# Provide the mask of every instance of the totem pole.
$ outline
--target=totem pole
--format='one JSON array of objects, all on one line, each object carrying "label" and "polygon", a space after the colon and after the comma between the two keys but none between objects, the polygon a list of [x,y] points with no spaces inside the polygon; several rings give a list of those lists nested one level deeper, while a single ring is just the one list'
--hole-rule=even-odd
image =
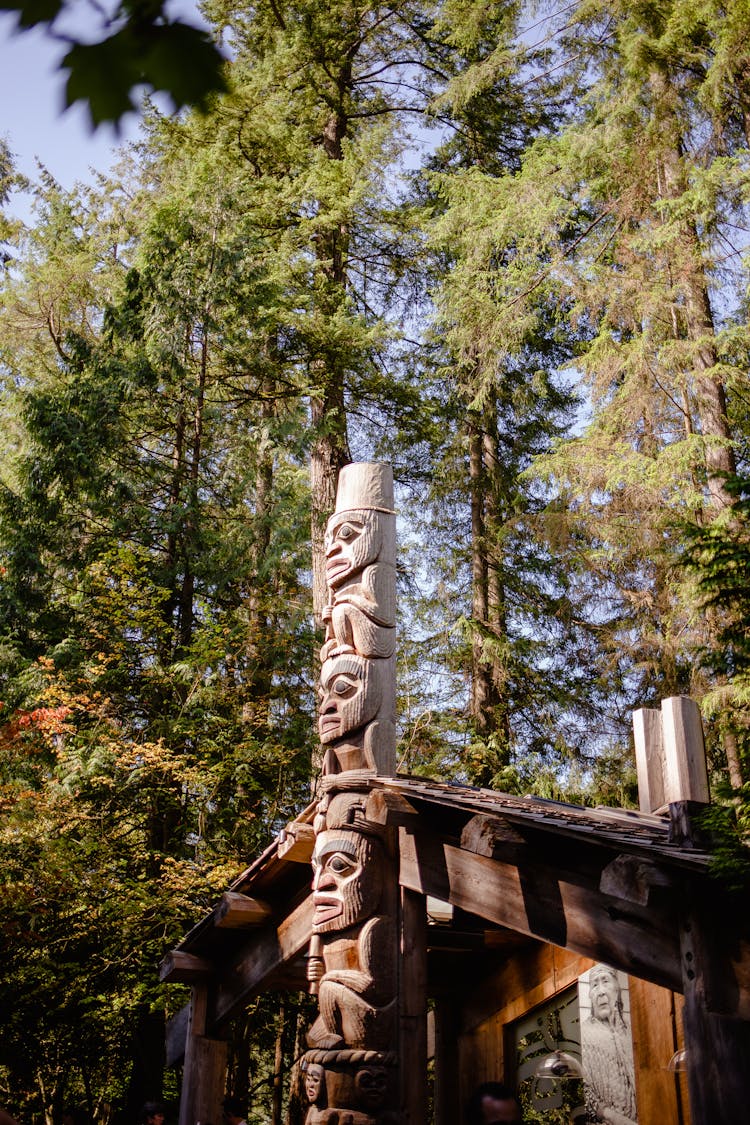
[{"label": "totem pole", "polygon": [[314,823],[316,836],[313,857],[313,928],[308,961],[308,979],[319,1000],[319,1014],[307,1035],[309,1049],[301,1061],[309,1107],[305,1125],[397,1125],[398,948],[397,929],[398,885],[394,849],[384,826],[367,821],[365,811],[369,777],[395,773],[395,520],[391,466],[380,464],[351,464],[340,472],[335,514],[329,519],[326,535],[326,574],[329,602],[324,613],[326,633],[321,655],[319,734],[324,750],[320,796]]}]

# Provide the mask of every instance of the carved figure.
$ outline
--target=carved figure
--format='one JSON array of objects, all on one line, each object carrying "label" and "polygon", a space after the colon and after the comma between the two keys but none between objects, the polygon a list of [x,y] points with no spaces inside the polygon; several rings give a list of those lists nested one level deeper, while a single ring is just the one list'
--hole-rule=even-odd
[{"label": "carved figure", "polygon": [[609,1121],[613,1125],[636,1125],[637,1120],[632,1043],[630,1028],[625,1018],[620,983],[617,970],[600,962],[589,970],[590,1015],[581,1024],[583,1074],[587,1108],[590,1121]]},{"label": "carved figure", "polygon": [[321,651],[321,660],[342,652],[357,652],[365,656],[382,659],[391,656],[395,647],[395,529],[393,513],[362,509],[354,511],[337,512],[329,521],[326,533],[326,574],[331,600],[323,615],[327,625],[326,641]]},{"label": "carved figure", "polygon": [[[380,912],[383,904],[384,874],[391,866],[379,839],[348,827],[337,826],[319,833],[313,856],[313,935],[321,938],[322,956],[318,972],[319,1016],[308,1033],[308,1045],[328,1049],[341,1045],[353,1048],[386,1048],[392,1043],[395,1030],[396,975],[395,970],[395,933],[392,918]],[[330,808],[351,810],[357,802],[349,795],[334,799]]]},{"label": "carved figure", "polygon": [[323,614],[327,630],[321,651],[323,699],[319,718],[320,739],[327,749],[323,763],[323,777],[354,771],[393,773],[395,768],[395,523],[391,467],[373,464],[346,465],[339,475],[336,510],[329,520],[326,532],[326,572],[329,602]]},{"label": "carved figure", "polygon": [[383,693],[382,674],[382,662],[365,659],[356,655],[342,655],[325,661],[321,673],[321,698],[318,727],[321,741],[324,745],[356,732],[375,718],[381,706]]},{"label": "carved figure", "polygon": [[[306,1081],[312,1070],[316,1076],[312,1089],[308,1094],[310,1105],[305,1125],[397,1125],[398,1116],[387,1108],[388,1099],[393,1092],[396,1056],[393,1052],[383,1052],[344,1049],[340,1050],[311,1050],[301,1062]],[[325,1074],[321,1081],[316,1078],[318,1070]],[[322,1088],[327,1092],[322,1098],[319,1092]]]},{"label": "carved figure", "polygon": [[395,728],[389,717],[385,717],[383,703],[392,674],[391,661],[371,660],[353,654],[337,656],[326,661],[321,672],[321,700],[318,725],[321,743],[327,748],[323,765],[324,776],[353,770],[367,770],[377,773],[385,765],[395,743]]},{"label": "carved figure", "polygon": [[318,1063],[303,1063],[305,1093],[311,1105],[322,1105],[325,1101],[325,1071],[323,1066]]},{"label": "carved figure", "polygon": [[305,1086],[310,1104],[305,1125],[396,1125],[399,1116],[393,1112],[396,1056],[390,1051],[397,1034],[397,937],[395,927],[397,887],[396,864],[384,845],[385,828],[366,821],[363,801],[355,789],[365,783],[355,775],[395,772],[395,518],[391,469],[385,465],[350,465],[340,472],[336,508],[326,530],[326,577],[330,602],[324,611],[326,635],[323,643],[318,730],[323,748],[323,792],[313,821],[316,840],[313,856],[313,922],[308,964],[311,991],[318,993],[319,1015],[309,1030]]}]

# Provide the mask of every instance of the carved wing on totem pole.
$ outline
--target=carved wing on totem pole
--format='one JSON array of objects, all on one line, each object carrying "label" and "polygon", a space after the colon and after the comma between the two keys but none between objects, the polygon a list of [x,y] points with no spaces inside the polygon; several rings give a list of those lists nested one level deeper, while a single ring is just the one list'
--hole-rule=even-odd
[{"label": "carved wing on totem pole", "polygon": [[320,797],[315,820],[316,839],[313,857],[313,923],[308,972],[312,990],[319,996],[319,1014],[308,1033],[309,1049],[302,1062],[309,1107],[305,1125],[389,1125],[396,1122],[397,1085],[398,975],[396,922],[398,895],[396,864],[387,829],[366,820],[365,803],[368,776],[395,773],[395,520],[391,466],[380,464],[353,464],[340,473],[336,507],[326,530],[326,574],[329,600],[324,615],[326,633],[322,650],[318,730],[324,750]]}]

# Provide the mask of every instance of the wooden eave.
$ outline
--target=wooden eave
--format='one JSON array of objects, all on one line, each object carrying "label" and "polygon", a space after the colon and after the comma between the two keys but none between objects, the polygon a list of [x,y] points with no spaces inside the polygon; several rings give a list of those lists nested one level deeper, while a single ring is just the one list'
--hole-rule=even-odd
[{"label": "wooden eave", "polygon": [[[750,1017],[750,926],[747,918],[729,914],[722,889],[709,875],[710,853],[679,835],[679,818],[606,808],[590,809],[533,797],[520,797],[399,775],[368,779],[368,814],[398,829],[401,886],[452,903],[455,912],[452,924],[427,927],[428,957],[435,967],[434,982],[444,975],[445,963],[461,963],[475,972],[481,959],[508,955],[530,941],[548,942],[609,963],[646,980],[680,991],[684,988],[679,926],[688,900],[716,930],[715,959],[727,984],[713,989],[713,1009]],[[301,989],[305,987],[305,955],[311,927],[310,869],[299,852],[290,860],[283,836],[275,840],[228,889],[269,904],[269,919],[251,929],[227,929],[217,925],[221,902],[191,930],[170,955],[187,955],[186,971],[210,966],[204,981],[210,988],[208,1026],[217,1031],[259,992],[278,988]],[[315,806],[311,805],[290,827],[310,824]]]}]

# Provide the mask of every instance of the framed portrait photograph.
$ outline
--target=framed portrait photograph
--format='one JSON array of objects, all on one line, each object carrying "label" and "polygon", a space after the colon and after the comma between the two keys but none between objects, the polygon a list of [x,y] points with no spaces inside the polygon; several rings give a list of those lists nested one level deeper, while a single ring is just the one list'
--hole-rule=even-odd
[{"label": "framed portrait photograph", "polygon": [[579,978],[578,994],[580,1025],[581,1057],[587,1117],[589,1123],[605,1122],[609,1125],[638,1125],[628,981],[627,976],[610,966],[598,963]]}]

